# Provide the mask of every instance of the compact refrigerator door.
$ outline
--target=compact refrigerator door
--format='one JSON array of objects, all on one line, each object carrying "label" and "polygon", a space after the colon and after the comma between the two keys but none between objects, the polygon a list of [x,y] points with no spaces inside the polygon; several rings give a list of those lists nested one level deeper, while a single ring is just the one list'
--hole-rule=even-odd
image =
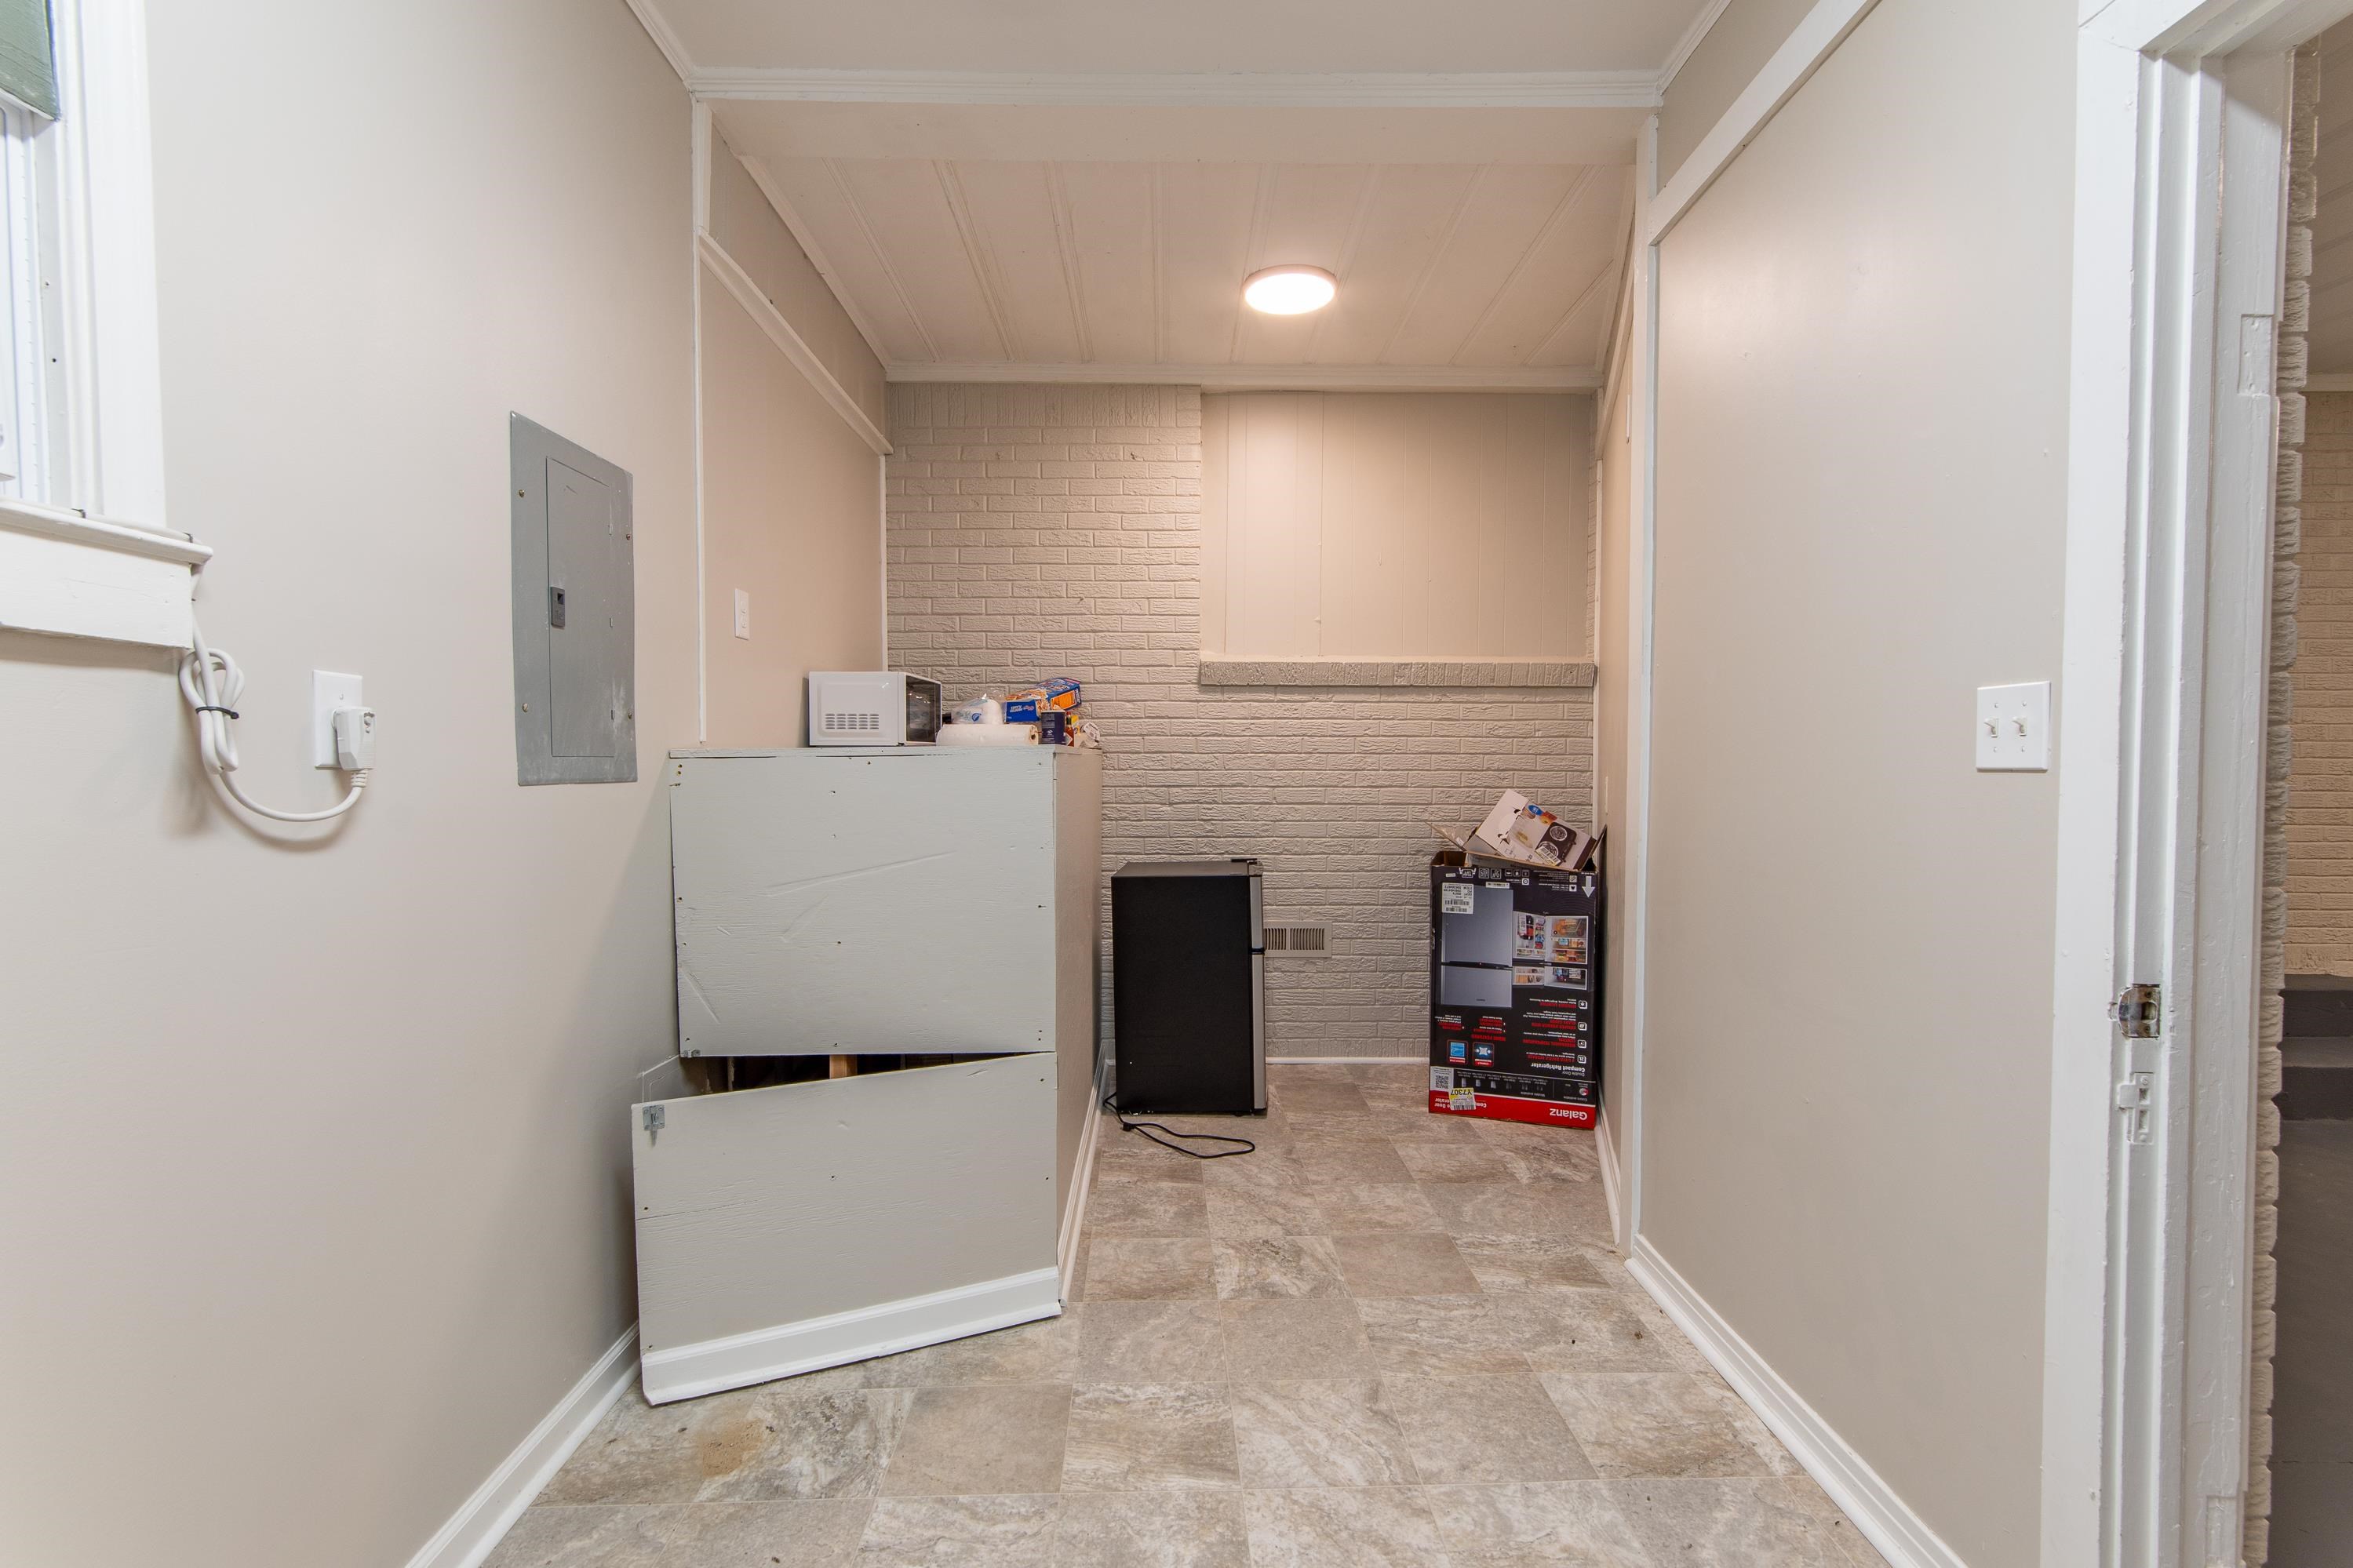
[{"label": "compact refrigerator door", "polygon": [[1440,931],[1440,1006],[1506,1008],[1512,1004],[1514,917],[1513,893],[1509,887],[1482,884],[1472,888],[1473,908],[1468,911],[1449,911],[1441,917]]},{"label": "compact refrigerator door", "polygon": [[1261,1113],[1267,1109],[1265,1022],[1265,944],[1263,913],[1263,880],[1261,871],[1253,864],[1250,879],[1250,939],[1251,975],[1251,1048],[1253,1110]]}]

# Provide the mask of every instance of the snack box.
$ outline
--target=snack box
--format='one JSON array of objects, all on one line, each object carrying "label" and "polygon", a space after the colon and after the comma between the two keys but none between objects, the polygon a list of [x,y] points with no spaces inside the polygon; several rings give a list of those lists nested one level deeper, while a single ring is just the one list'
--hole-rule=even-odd
[{"label": "snack box", "polygon": [[1057,678],[1008,696],[1003,702],[1005,721],[1009,723],[1037,722],[1046,712],[1057,710],[1068,712],[1077,708],[1081,701],[1081,685],[1077,680]]}]

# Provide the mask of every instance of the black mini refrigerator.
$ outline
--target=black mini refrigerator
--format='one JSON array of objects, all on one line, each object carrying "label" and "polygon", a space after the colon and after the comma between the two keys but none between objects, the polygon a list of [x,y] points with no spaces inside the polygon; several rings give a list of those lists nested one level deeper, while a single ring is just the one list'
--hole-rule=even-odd
[{"label": "black mini refrigerator", "polygon": [[1263,1114],[1267,1105],[1264,1045],[1261,868],[1256,859],[1129,863],[1112,878],[1114,1010],[1115,1104],[1125,1112]]}]

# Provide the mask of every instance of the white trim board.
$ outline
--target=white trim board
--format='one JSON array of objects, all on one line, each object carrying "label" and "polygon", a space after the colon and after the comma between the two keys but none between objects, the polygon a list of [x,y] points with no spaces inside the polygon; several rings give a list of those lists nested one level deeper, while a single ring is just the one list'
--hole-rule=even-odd
[{"label": "white trim board", "polygon": [[888,363],[880,333],[861,310],[803,218],[786,197],[764,159],[736,154],[737,160],[758,188],[851,321],[879,363]]},{"label": "white trim board", "polygon": [[695,235],[697,252],[704,267],[723,286],[850,428],[879,456],[887,456],[892,449],[885,435],[840,384],[740,264],[708,231]]},{"label": "white trim board", "polygon": [[987,362],[955,363],[902,362],[886,364],[886,378],[892,382],[961,384],[1189,385],[1208,392],[1275,390],[1314,391],[1591,392],[1599,387],[1601,376],[1594,367],[1513,367],[1486,369],[1449,366],[1356,366]]},{"label": "white trim board", "polygon": [[1071,1193],[1066,1200],[1058,1248],[1058,1267],[1065,1299],[1074,1279],[1074,1270],[1083,1241],[1083,1231],[1092,1189],[1092,1168],[1103,1118],[1103,1100],[1107,1097],[1110,1058],[1105,1058],[1098,1065],[1092,1082],[1093,1098],[1090,1105],[1088,1121],[1074,1164]]},{"label": "white trim board", "polygon": [[637,1348],[637,1327],[632,1323],[410,1560],[406,1568],[477,1568],[575,1449],[627,1390]]},{"label": "white trim board", "polygon": [[0,499],[0,628],[102,639],[182,649],[191,647],[195,574],[213,553],[208,547],[182,536],[10,499]]},{"label": "white trim board", "polygon": [[1599,1161],[1604,1198],[1611,1221],[1613,1244],[1622,1251],[1627,1250],[1629,1238],[1621,1207],[1617,1170],[1617,1153],[1609,1117],[1597,1107],[1595,1131],[1598,1157]]},{"label": "white trim board", "polygon": [[1666,1261],[1647,1237],[1640,1237],[1628,1261],[1629,1270],[1893,1568],[1967,1568],[1962,1559],[1914,1512],[1877,1473]]},{"label": "white trim board", "polygon": [[1654,247],[1793,96],[1874,6],[1878,0],[1819,0],[1650,202],[1641,230],[1645,242]]},{"label": "white trim board", "polygon": [[[1505,72],[1155,73],[1054,73],[738,68],[694,69],[684,80],[698,98],[778,101],[1042,106],[1150,106],[1221,108],[1651,109],[1660,102],[1660,77],[1651,70]],[[649,0],[631,0],[642,16]]]},{"label": "white trim board", "polygon": [[648,1352],[641,1359],[643,1388],[649,1403],[662,1404],[927,1346],[1060,1314],[1060,1269],[1053,1267],[733,1336]]}]

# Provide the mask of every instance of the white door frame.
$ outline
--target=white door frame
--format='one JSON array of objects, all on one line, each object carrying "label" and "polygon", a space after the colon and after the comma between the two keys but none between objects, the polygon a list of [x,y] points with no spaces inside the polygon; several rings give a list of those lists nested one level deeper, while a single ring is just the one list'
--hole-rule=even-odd
[{"label": "white door frame", "polygon": [[[2274,359],[2282,257],[2286,52],[2349,8],[2346,0],[2086,0],[2079,31],[2069,493],[2062,678],[2060,810],[2046,1301],[2042,1563],[2123,1568],[2193,1568],[2239,1563],[2247,1453],[2255,1059],[2275,410]],[[2108,1009],[2132,983],[2156,984],[2163,1000],[2157,1035],[2127,1040]],[[2136,1081],[2147,1087],[2147,1111],[2122,1107]]]}]

